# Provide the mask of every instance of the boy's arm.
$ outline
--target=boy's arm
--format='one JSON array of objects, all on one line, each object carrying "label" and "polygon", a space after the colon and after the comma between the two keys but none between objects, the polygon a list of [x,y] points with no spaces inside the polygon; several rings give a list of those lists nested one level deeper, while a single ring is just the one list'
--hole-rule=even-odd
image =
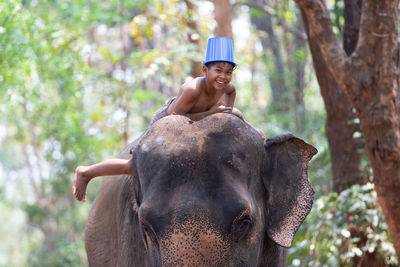
[{"label": "boy's arm", "polygon": [[191,88],[182,88],[182,94],[174,101],[172,111],[171,109],[170,114],[184,115],[193,120],[199,120],[211,114],[219,112],[229,112],[233,109],[231,107],[219,106],[214,106],[210,109],[206,111],[202,112],[193,113],[189,113],[192,108],[196,102],[197,99],[200,93],[198,90]]},{"label": "boy's arm", "polygon": [[228,89],[225,93],[225,98],[224,100],[225,106],[230,107],[232,108],[234,105],[236,94],[236,89],[234,85],[232,84],[231,83]]},{"label": "boy's arm", "polygon": [[178,97],[174,100],[172,109],[169,114],[176,114],[183,115],[189,113],[192,108],[196,102],[197,99],[200,93],[199,91],[194,88],[183,87],[180,94],[178,94]]},{"label": "boy's arm", "polygon": [[173,111],[173,114],[182,115],[184,115],[190,119],[195,121],[200,120],[205,117],[214,113],[223,112],[231,112],[233,108],[224,106],[216,106],[218,105],[214,106],[208,110],[203,112],[192,113],[180,112]]},{"label": "boy's arm", "polygon": [[236,89],[234,85],[230,84],[227,89],[224,93],[224,105],[215,105],[210,109],[209,110],[204,112],[194,113],[187,114],[188,117],[193,120],[199,120],[203,118],[208,115],[215,113],[224,112],[231,113],[232,111],[236,95]]},{"label": "boy's arm", "polygon": [[220,112],[224,112],[222,111],[217,111],[217,109],[210,109],[208,110],[203,112],[193,113],[188,113],[184,115],[188,117],[188,118],[194,121],[200,120],[205,117],[214,113]]}]

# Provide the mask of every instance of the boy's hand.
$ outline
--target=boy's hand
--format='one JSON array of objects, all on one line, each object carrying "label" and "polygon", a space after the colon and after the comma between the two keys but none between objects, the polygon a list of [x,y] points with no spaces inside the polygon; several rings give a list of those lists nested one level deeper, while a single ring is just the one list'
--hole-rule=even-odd
[{"label": "boy's hand", "polygon": [[228,113],[232,112],[232,107],[225,106],[223,105],[218,105],[220,106],[216,106],[212,108],[212,112],[213,111],[216,113],[221,113],[223,112]]}]

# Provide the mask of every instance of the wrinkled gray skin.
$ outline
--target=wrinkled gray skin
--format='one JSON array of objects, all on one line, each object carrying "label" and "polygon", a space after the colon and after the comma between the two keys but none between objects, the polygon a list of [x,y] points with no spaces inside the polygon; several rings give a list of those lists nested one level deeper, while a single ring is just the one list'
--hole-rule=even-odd
[{"label": "wrinkled gray skin", "polygon": [[290,134],[276,136],[264,142],[254,129],[233,115],[218,113],[196,122],[189,121],[185,116],[168,116],[156,122],[137,140],[121,153],[120,157],[129,158],[129,149],[133,146],[133,176],[117,176],[106,178],[91,209],[86,227],[85,243],[90,266],[247,266],[286,266],[287,247],[291,246],[295,233],[311,209],[314,193],[308,182],[307,173],[308,160],[316,153],[316,149]]}]

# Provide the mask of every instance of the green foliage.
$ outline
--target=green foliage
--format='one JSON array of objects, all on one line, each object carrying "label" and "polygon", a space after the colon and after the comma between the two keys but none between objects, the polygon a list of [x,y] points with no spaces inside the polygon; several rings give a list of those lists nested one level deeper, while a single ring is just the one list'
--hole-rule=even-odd
[{"label": "green foliage", "polygon": [[332,5],[330,8],[330,13],[332,21],[333,30],[336,36],[339,41],[342,39],[342,32],[344,25],[344,9],[345,1],[343,0],[333,0],[335,1],[329,3]]},{"label": "green foliage", "polygon": [[290,266],[354,266],[355,260],[364,259],[372,255],[384,262],[385,265],[395,266],[398,262],[393,245],[390,240],[387,224],[385,223],[383,214],[377,203],[377,197],[372,184],[367,184],[363,186],[355,185],[339,194],[333,193],[320,197],[315,201],[312,211],[306,219],[296,236],[293,248],[289,249],[289,258]]},{"label": "green foliage", "polygon": [[[93,98],[84,92],[89,90],[88,81],[95,81],[99,76],[99,72],[87,65],[81,52],[88,43],[83,34],[90,25],[90,13],[87,9],[96,2],[69,1],[68,6],[63,1],[46,1],[24,2],[16,0],[7,0],[0,3],[0,19],[1,23],[0,38],[0,124],[6,127],[0,139],[1,145],[0,154],[4,184],[4,201],[13,202],[13,210],[7,210],[8,214],[18,214],[21,210],[26,216],[8,216],[3,226],[8,227],[17,221],[26,223],[14,240],[6,239],[0,256],[14,255],[1,264],[16,266],[79,266],[86,261],[82,241],[82,233],[87,214],[88,208],[83,212],[73,201],[71,193],[71,181],[74,168],[80,163],[98,161],[102,155],[121,149],[122,135],[110,135],[111,128],[96,136],[90,133],[105,128],[105,121],[90,120],[95,114],[102,119],[107,113],[107,109],[97,110],[97,114],[92,110]],[[100,143],[111,143],[111,147],[101,147]],[[92,100],[87,102],[83,95]]]},{"label": "green foliage", "polygon": [[[50,248],[42,244],[38,244],[34,247],[32,247],[32,251],[28,260],[28,265],[34,267],[53,267],[57,266],[61,267],[88,266],[86,258],[86,254],[84,252],[84,245],[83,241],[72,242],[64,240],[60,237],[56,244],[54,244],[54,248]],[[51,253],[51,249],[55,249],[58,253]]]}]

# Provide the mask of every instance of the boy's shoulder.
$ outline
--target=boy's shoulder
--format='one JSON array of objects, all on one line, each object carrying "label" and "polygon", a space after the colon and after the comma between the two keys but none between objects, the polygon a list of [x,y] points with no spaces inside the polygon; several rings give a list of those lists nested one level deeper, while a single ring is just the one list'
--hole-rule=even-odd
[{"label": "boy's shoulder", "polygon": [[185,83],[181,86],[181,90],[187,92],[196,93],[200,93],[202,89],[201,83],[202,77],[197,77]]},{"label": "boy's shoulder", "polygon": [[236,91],[236,87],[235,86],[231,81],[228,86],[225,88],[224,93],[229,94]]},{"label": "boy's shoulder", "polygon": [[231,82],[230,81],[228,88],[227,86],[228,90],[236,90],[236,89],[235,85]]}]

